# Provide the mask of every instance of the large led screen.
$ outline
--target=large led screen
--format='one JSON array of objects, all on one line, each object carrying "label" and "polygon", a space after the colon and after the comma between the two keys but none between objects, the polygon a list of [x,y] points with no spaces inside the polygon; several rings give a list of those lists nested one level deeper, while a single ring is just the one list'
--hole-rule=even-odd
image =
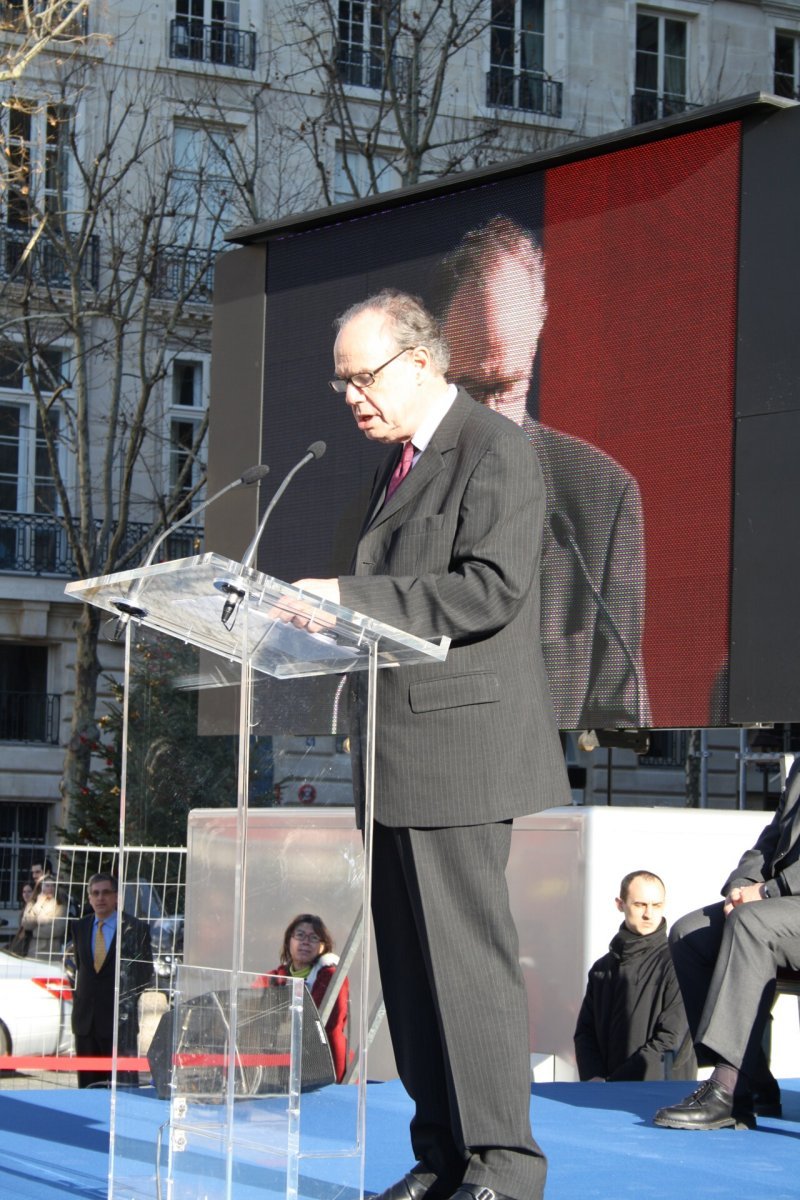
[{"label": "large led screen", "polygon": [[418,293],[443,319],[452,349],[450,377],[527,429],[548,488],[543,550],[543,646],[559,724],[566,729],[626,726],[681,727],[725,723],[727,708],[738,219],[741,127],[734,121],[502,176],[344,214],[335,222],[269,236],[267,259],[262,458],[279,478],[316,438],[328,443],[325,457],[305,468],[270,519],[259,554],[260,568],[286,579],[346,572],[374,470],[388,450],[363,440],[341,396],[330,391],[335,315],[386,285]]}]

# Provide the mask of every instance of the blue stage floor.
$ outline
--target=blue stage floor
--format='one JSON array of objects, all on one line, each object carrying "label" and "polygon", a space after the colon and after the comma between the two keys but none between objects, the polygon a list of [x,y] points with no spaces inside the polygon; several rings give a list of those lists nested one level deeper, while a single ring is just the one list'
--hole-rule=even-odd
[{"label": "blue stage floor", "polygon": [[[692,1133],[656,1129],[649,1123],[656,1108],[686,1095],[687,1083],[611,1084],[543,1084],[533,1088],[532,1113],[535,1134],[551,1160],[546,1200],[707,1200],[766,1194],[773,1200],[796,1200],[800,1191],[800,1081],[783,1081],[784,1119],[760,1119],[757,1131]],[[0,1092],[0,1197],[5,1200],[99,1200],[107,1194],[109,1093],[60,1089]],[[407,1133],[411,1105],[397,1082],[369,1085],[366,1186],[377,1192],[403,1174],[412,1163]],[[154,1145],[158,1127],[167,1117],[167,1104],[144,1092],[136,1098],[146,1142],[149,1127]],[[312,1182],[310,1195],[324,1196],[326,1185]]]}]

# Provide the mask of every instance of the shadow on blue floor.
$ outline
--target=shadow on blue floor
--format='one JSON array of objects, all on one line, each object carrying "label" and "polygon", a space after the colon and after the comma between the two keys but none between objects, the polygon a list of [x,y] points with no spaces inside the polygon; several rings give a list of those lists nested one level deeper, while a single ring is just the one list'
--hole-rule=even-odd
[{"label": "shadow on blue floor", "polygon": [[[550,1161],[546,1200],[724,1200],[750,1194],[768,1194],[771,1200],[797,1200],[800,1139],[800,1081],[783,1081],[783,1119],[760,1119],[757,1131],[687,1132],[657,1129],[650,1124],[655,1109],[680,1099],[692,1087],[684,1082],[608,1084],[543,1084],[533,1088],[532,1115],[535,1134]],[[107,1194],[109,1093],[59,1089],[51,1091],[12,1091],[0,1093],[0,1197],[7,1200],[101,1200]],[[412,1107],[400,1084],[393,1082],[368,1086],[366,1191],[379,1192],[409,1169],[412,1160],[407,1131]],[[140,1145],[141,1158],[146,1161],[169,1107],[143,1091],[130,1139]],[[316,1176],[311,1162],[302,1174],[300,1192],[310,1200],[322,1200],[331,1195],[331,1180]],[[274,1197],[277,1177],[243,1179],[243,1194]],[[347,1184],[336,1192],[344,1200],[353,1200],[355,1193]],[[335,1136],[336,1103],[330,1105],[331,1136]],[[342,1106],[347,1107],[346,1089],[340,1090]]]}]

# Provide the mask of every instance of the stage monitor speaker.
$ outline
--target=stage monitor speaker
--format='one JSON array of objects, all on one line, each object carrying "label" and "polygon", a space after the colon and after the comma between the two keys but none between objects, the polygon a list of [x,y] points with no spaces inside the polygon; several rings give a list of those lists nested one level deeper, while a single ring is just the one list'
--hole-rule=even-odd
[{"label": "stage monitor speaker", "polygon": [[[169,1099],[174,1092],[208,1102],[221,1102],[226,1096],[230,1023],[230,991],[211,991],[179,1004],[161,1017],[147,1055],[158,1098]],[[267,1094],[285,1095],[288,1091],[291,1024],[291,987],[280,986],[237,990],[237,1028],[234,1097],[238,1099]],[[335,1074],[327,1035],[311,995],[304,988],[301,1091],[314,1090],[334,1082]]]}]

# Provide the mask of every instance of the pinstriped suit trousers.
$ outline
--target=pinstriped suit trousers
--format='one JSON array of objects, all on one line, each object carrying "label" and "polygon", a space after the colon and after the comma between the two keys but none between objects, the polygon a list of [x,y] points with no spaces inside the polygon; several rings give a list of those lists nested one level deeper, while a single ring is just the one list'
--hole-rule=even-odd
[{"label": "pinstriped suit trousers", "polygon": [[740,906],[725,918],[722,903],[712,904],[677,920],[670,934],[670,946],[690,1028],[698,1048],[698,1061],[702,1066],[724,1060],[755,1081],[763,1076],[764,1066],[761,1056],[761,1040],[775,993],[775,974],[779,966],[800,970],[800,896],[783,896],[774,900],[760,900]]},{"label": "pinstriped suit trousers", "polygon": [[511,821],[485,825],[438,828],[392,828],[375,824],[372,906],[384,999],[399,1075],[417,1109],[411,1124],[412,1146],[418,1161],[438,1179],[436,1192],[447,1196],[462,1181],[489,1186],[519,1200],[535,1200],[543,1194],[547,1162],[532,1136],[530,1125],[530,1066],[526,991],[518,959],[518,940],[509,905],[505,870],[510,849]]}]

